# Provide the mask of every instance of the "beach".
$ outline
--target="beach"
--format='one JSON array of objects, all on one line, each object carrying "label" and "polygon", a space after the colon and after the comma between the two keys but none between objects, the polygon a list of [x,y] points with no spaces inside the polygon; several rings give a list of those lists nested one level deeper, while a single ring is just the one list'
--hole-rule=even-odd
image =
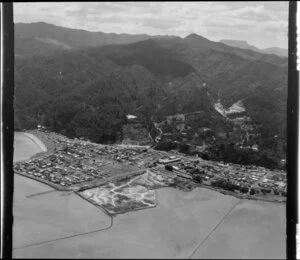
[{"label": "beach", "polygon": [[45,152],[47,151],[47,148],[42,141],[35,136],[29,133],[16,132],[14,136],[14,162],[18,161],[27,160],[31,158],[34,155],[38,153]]}]

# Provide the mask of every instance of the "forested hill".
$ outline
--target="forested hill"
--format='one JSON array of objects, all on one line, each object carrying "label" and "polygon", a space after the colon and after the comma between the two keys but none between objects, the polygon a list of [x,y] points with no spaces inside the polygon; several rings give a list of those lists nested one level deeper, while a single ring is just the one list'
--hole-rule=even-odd
[{"label": "forested hill", "polygon": [[[71,48],[56,50],[53,54],[34,56],[16,60],[15,87],[15,125],[16,129],[33,128],[38,124],[48,126],[52,131],[62,132],[71,137],[84,136],[95,142],[115,141],[122,138],[122,127],[126,122],[125,114],[136,114],[146,122],[161,121],[168,115],[182,113],[203,112],[201,121],[210,126],[217,137],[220,132],[231,133],[234,126],[215,109],[217,101],[227,109],[237,102],[242,102],[248,115],[258,127],[257,131],[273,144],[278,141],[285,143],[287,84],[287,59],[274,55],[269,55],[228,46],[222,43],[211,41],[198,35],[193,34],[185,38],[169,37],[149,39],[128,44],[112,44],[82,48]],[[278,138],[274,141],[275,134]],[[47,37],[46,33],[41,37]]]},{"label": "forested hill", "polygon": [[15,23],[15,54],[16,58],[26,58],[39,55],[50,55],[62,50],[74,50],[94,46],[98,46],[110,44],[127,44],[149,39],[152,38],[171,38],[169,39],[178,38],[175,36],[151,36],[144,34],[139,34],[135,35],[129,34],[122,34],[98,32],[92,32],[83,30],[67,28],[41,22],[35,23]]},{"label": "forested hill", "polygon": [[283,57],[288,57],[288,50],[286,49],[275,47],[263,48],[265,49],[260,49],[252,45],[249,45],[246,41],[230,40],[222,40],[219,42],[221,42],[227,45],[239,48],[245,49],[249,49],[254,51],[268,54],[274,54]]}]

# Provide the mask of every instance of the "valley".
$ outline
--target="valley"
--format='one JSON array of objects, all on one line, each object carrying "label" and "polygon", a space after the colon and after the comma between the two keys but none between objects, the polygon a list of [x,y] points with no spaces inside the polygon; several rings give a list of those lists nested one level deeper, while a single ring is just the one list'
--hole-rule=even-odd
[{"label": "valley", "polygon": [[[286,243],[290,236],[287,232],[293,221],[286,215],[289,210],[291,154],[287,144],[293,132],[287,121],[287,110],[295,106],[290,97],[291,58],[295,55],[290,39],[293,3],[243,2],[104,2],[17,3],[3,3],[3,10],[10,10],[13,18],[10,31],[5,31],[4,35],[14,34],[14,45],[5,44],[14,59],[3,81],[5,86],[10,75],[13,81],[8,92],[13,94],[13,122],[4,129],[13,127],[14,135],[13,164],[13,197],[12,258],[173,259],[284,259],[293,243]],[[3,29],[7,26],[5,13]]]},{"label": "valley", "polygon": [[[285,169],[282,163],[286,158],[286,121],[287,73],[286,58],[231,47],[219,42],[214,42],[193,33],[185,38],[175,37],[154,37],[130,43],[112,43],[103,45],[80,47],[44,55],[39,54],[23,59],[16,58],[15,123],[15,130],[33,129],[40,124],[52,131],[66,135],[70,138],[83,137],[93,142],[105,144],[124,143],[151,145],[159,143],[164,146],[164,134],[169,135],[167,141],[186,143],[194,147],[206,145],[211,158],[234,163],[248,163],[270,168]],[[190,114],[186,130],[181,124],[170,124],[166,129],[160,125],[168,118],[180,114]],[[215,151],[215,144],[229,146],[235,143],[235,157],[227,159]],[[138,123],[132,124],[126,119],[126,115],[133,115],[140,119]],[[71,29],[69,40],[63,43],[69,45],[74,33]],[[155,124],[159,124],[163,134],[158,134]],[[63,40],[54,34],[50,38],[59,41]],[[247,162],[246,157],[254,152],[252,159]],[[47,32],[51,27],[39,24]],[[209,129],[209,132],[203,133],[204,129]]]},{"label": "valley", "polygon": [[[294,224],[289,212],[291,166],[294,154],[288,144],[294,133],[287,119],[295,112],[290,82],[292,60],[296,56],[290,38],[294,33],[291,23],[294,19],[293,9],[297,6],[292,2],[138,2],[74,2],[2,3],[4,38],[10,35],[14,40],[3,45],[9,66],[2,83],[9,87],[2,111],[9,107],[9,93],[13,93],[13,123],[5,116],[4,130],[14,130],[12,176],[13,180],[12,241],[9,236],[9,227],[4,229],[4,257],[7,243],[12,242],[12,250],[6,255],[13,258],[140,259],[285,259],[293,245],[288,230]],[[8,57],[13,57],[15,61],[8,62]]]}]

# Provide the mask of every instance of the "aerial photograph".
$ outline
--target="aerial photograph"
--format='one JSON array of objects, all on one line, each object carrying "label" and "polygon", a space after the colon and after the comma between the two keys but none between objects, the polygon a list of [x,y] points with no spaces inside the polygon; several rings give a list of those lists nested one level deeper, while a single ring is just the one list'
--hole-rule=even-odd
[{"label": "aerial photograph", "polygon": [[287,137],[288,47],[288,2],[185,2],[19,2],[13,4],[15,44],[14,137],[13,258],[124,258],[241,259],[286,259]]}]

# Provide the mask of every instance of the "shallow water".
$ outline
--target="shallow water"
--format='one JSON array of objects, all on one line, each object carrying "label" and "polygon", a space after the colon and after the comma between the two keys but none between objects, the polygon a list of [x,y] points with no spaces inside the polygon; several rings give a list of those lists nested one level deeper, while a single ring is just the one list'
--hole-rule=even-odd
[{"label": "shallow water", "polygon": [[43,143],[41,141],[36,138],[35,137],[36,142],[26,134],[19,132],[15,132],[14,139],[14,157],[13,161],[15,162],[29,159],[34,155],[38,153],[43,151],[44,145],[39,145],[39,143]]},{"label": "shallow water", "polygon": [[[198,188],[190,192],[185,192],[171,188],[163,188],[156,190],[158,203],[157,207],[149,209],[131,212],[114,217],[113,226],[107,230],[92,232],[99,229],[106,228],[110,225],[110,218],[99,209],[71,192],[62,192],[54,191],[48,186],[27,178],[18,176],[15,180],[15,190],[18,200],[14,207],[15,224],[13,230],[14,237],[13,256],[20,258],[191,258],[285,258],[285,225],[285,204],[280,204],[256,201],[242,200],[210,190],[202,188]],[[25,158],[30,156],[26,152],[33,155],[35,147],[26,139],[16,141],[16,158]],[[67,238],[65,237],[81,234],[83,235]]]}]

